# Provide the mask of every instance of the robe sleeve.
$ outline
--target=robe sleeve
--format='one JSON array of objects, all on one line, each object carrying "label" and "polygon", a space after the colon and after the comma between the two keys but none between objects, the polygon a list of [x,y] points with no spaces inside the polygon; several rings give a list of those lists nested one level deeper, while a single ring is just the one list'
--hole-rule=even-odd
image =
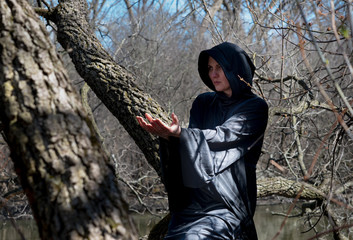
[{"label": "robe sleeve", "polygon": [[[199,188],[210,182],[213,178],[235,162],[246,155],[258,142],[262,142],[263,134],[267,124],[267,120],[268,108],[266,103],[261,99],[259,100],[245,102],[241,108],[237,110],[234,114],[221,125],[217,126],[213,129],[183,128],[181,132],[180,141],[180,148],[181,166],[183,182],[186,187],[195,188]],[[256,165],[257,159],[253,159],[252,164]]]},{"label": "robe sleeve", "polygon": [[185,207],[191,202],[190,197],[190,189],[184,186],[182,179],[181,164],[180,160],[179,147],[179,139],[173,137],[168,140],[170,141],[160,138],[160,147],[159,151],[161,162],[162,176],[162,180],[164,184],[167,191],[168,195],[169,210],[172,212],[179,211]]}]

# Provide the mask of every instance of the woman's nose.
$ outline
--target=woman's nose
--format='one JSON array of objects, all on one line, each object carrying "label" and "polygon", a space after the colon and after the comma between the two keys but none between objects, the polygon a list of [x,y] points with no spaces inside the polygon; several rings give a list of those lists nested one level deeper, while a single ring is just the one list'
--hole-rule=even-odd
[{"label": "woman's nose", "polygon": [[212,70],[209,74],[210,78],[214,78],[218,76],[218,72],[214,70]]}]

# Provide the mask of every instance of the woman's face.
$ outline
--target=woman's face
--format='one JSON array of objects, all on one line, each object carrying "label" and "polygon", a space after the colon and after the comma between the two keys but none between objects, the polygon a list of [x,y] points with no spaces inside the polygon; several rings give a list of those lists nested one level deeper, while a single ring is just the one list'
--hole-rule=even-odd
[{"label": "woman's face", "polygon": [[208,64],[208,71],[209,77],[211,80],[216,90],[216,91],[223,92],[229,97],[232,95],[232,91],[229,82],[226,77],[221,66],[211,57],[209,57]]}]

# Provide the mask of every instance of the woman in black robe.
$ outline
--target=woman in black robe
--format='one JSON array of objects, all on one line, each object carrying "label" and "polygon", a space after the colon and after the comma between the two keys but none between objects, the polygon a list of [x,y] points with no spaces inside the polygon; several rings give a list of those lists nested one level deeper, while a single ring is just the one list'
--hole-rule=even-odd
[{"label": "woman in black robe", "polygon": [[190,114],[189,128],[180,128],[176,115],[172,114],[173,123],[169,126],[146,113],[147,123],[142,117],[137,117],[140,125],[149,132],[160,137],[160,152],[164,183],[168,192],[169,206],[172,215],[167,234],[165,239],[185,240],[204,239],[246,239],[257,240],[257,235],[253,220],[256,203],[256,165],[259,158],[268,116],[268,106],[264,100],[251,92],[252,80],[255,68],[248,55],[235,44],[225,42],[210,49],[202,51],[199,57],[198,68],[201,79],[213,92],[202,93],[194,100]]}]

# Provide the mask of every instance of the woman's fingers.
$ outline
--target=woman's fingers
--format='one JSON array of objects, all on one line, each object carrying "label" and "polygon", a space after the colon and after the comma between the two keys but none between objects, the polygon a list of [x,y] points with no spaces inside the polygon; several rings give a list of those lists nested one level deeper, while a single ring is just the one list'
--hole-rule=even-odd
[{"label": "woman's fingers", "polygon": [[144,127],[145,124],[143,119],[141,118],[143,117],[137,116],[136,118],[138,122],[141,127]]},{"label": "woman's fingers", "polygon": [[148,120],[151,124],[154,120],[150,114],[146,113],[145,116],[147,120]]},{"label": "woman's fingers", "polygon": [[148,122],[145,121],[142,117],[138,116],[136,117],[139,124],[144,129],[152,134],[168,139],[169,136],[179,136],[180,132],[180,130],[179,121],[177,117],[173,112],[172,115],[172,124],[169,126],[159,119],[154,119],[150,114],[146,113],[145,116]]},{"label": "woman's fingers", "polygon": [[137,120],[140,125],[145,122],[143,118],[139,116],[136,117]]},{"label": "woman's fingers", "polygon": [[148,120],[148,124],[142,117],[138,116],[136,117],[141,127],[149,129],[153,128],[153,124],[154,126],[153,122],[155,121],[150,115],[146,114],[146,119]]},{"label": "woman's fingers", "polygon": [[177,114],[172,113],[171,118],[172,116],[172,120],[173,122],[172,123],[176,125],[179,125],[179,121],[177,116],[175,115]]},{"label": "woman's fingers", "polygon": [[152,126],[156,131],[161,133],[162,134],[166,132],[167,130],[168,132],[168,126],[164,124],[161,120],[157,118],[158,119],[153,119],[147,112],[145,115],[147,120],[149,121]]},{"label": "woman's fingers", "polygon": [[181,132],[181,126],[180,128],[178,117],[177,118],[176,114],[172,113],[172,123],[170,129],[171,127],[171,131],[174,136],[179,137]]},{"label": "woman's fingers", "polygon": [[136,117],[140,126],[147,131],[153,134],[155,134],[155,130],[154,130],[152,125],[148,123],[141,117]]},{"label": "woman's fingers", "polygon": [[139,124],[143,129],[150,133],[154,135],[159,135],[158,131],[156,131],[156,130],[151,124],[146,122],[142,117],[138,116],[136,117]]},{"label": "woman's fingers", "polygon": [[159,119],[156,119],[154,122],[157,128],[159,128],[161,130],[165,131],[169,129],[169,127]]},{"label": "woman's fingers", "polygon": [[148,124],[147,124],[143,118],[139,116],[136,117],[139,124],[139,125],[145,129],[146,129]]},{"label": "woman's fingers", "polygon": [[139,116],[136,117],[137,120],[140,126],[148,132],[154,135],[157,135],[163,137],[162,134],[162,132],[159,127],[156,123],[156,120],[152,118],[149,114],[147,114],[145,115],[148,122],[145,121],[145,119]]}]

